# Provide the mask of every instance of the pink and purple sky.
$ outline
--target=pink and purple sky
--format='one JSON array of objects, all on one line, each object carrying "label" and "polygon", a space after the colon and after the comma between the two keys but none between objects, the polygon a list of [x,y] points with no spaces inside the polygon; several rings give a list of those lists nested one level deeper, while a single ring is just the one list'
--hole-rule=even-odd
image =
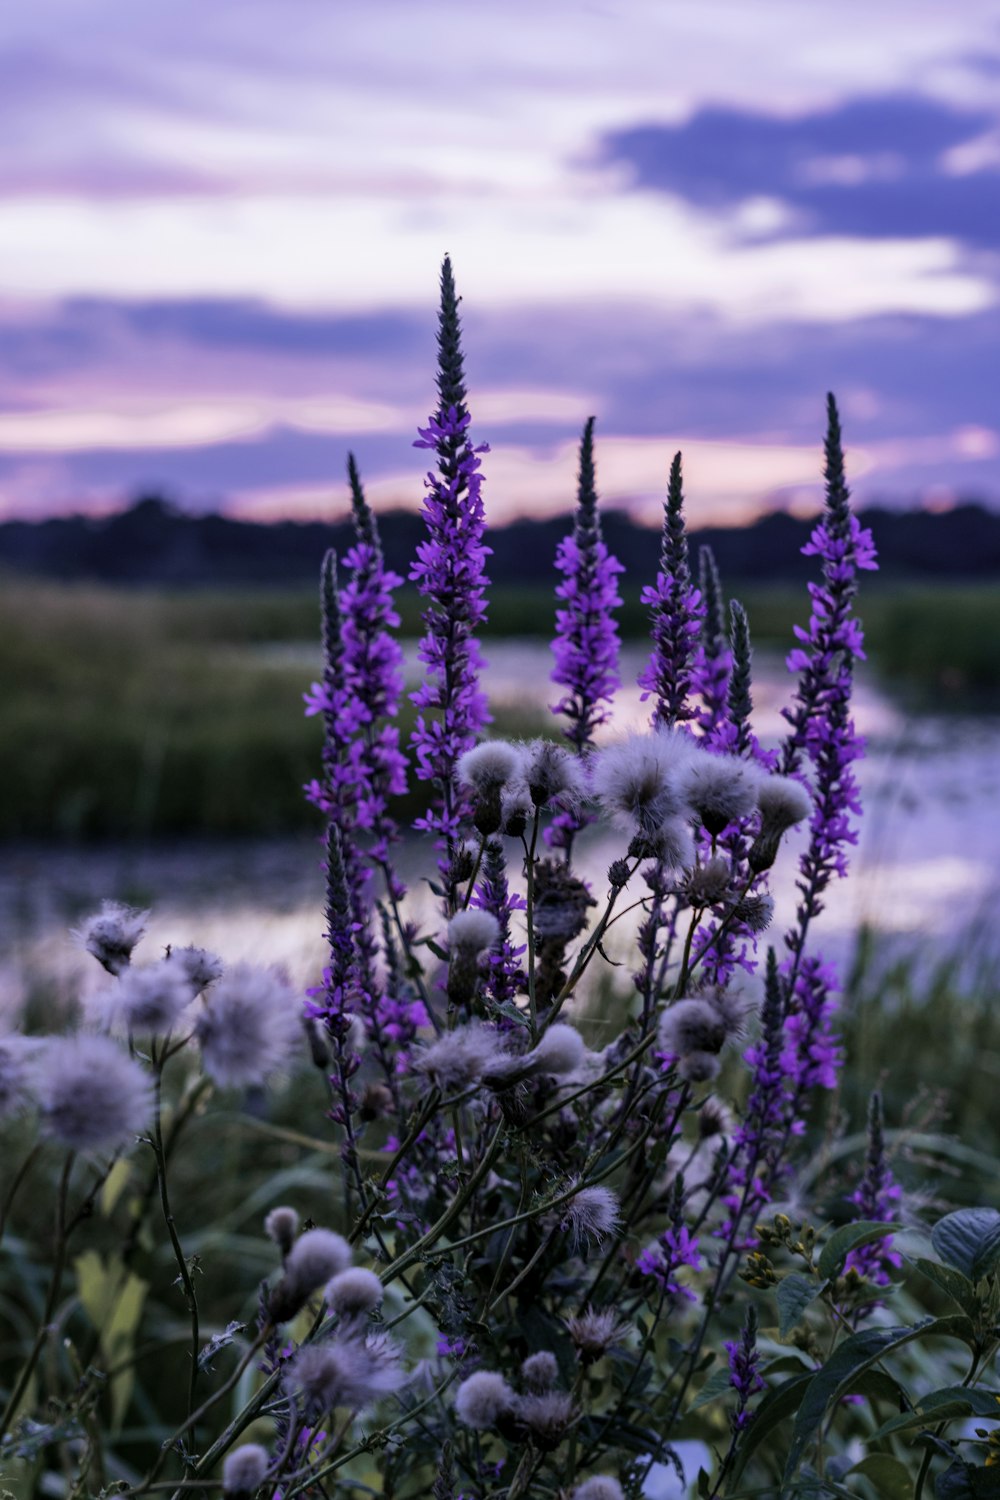
[{"label": "pink and purple sky", "polygon": [[683,447],[692,523],[746,520],[770,505],[815,506],[824,391],[839,393],[858,498],[946,504],[959,495],[1000,499],[1000,0],[606,0],[426,0],[14,0],[0,19],[0,518],[112,507],[155,487],[187,506],[258,518],[331,516],[344,508],[344,454],[354,449],[376,504],[419,504],[424,456],[410,444],[433,402],[433,341],[438,265],[451,253],[462,297],[474,435],[491,442],[487,496],[492,520],[567,509],[573,499],[575,445],[585,416],[597,414],[601,495],[652,519],[659,510],[671,453]]}]

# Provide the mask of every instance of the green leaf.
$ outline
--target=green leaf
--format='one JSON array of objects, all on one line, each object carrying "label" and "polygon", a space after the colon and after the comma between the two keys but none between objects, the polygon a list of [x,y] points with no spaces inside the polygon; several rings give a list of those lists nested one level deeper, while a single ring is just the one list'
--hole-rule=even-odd
[{"label": "green leaf", "polygon": [[797,1273],[792,1273],[785,1276],[776,1288],[776,1296],[779,1312],[779,1336],[784,1339],[801,1320],[806,1308],[822,1291],[826,1284],[825,1280],[818,1281],[814,1278]]},{"label": "green leaf", "polygon": [[931,1236],[933,1247],[941,1259],[975,1282],[986,1275],[1000,1257],[1000,1214],[994,1208],[963,1208],[947,1215],[934,1226]]},{"label": "green leaf", "polygon": [[899,1224],[860,1220],[841,1226],[828,1239],[819,1257],[818,1269],[821,1279],[827,1280],[839,1274],[849,1253],[855,1249],[899,1230]]},{"label": "green leaf", "polygon": [[79,1299],[98,1335],[101,1354],[106,1368],[120,1367],[111,1382],[112,1408],[112,1431],[120,1430],[134,1387],[134,1369],[129,1363],[149,1284],[125,1267],[119,1256],[110,1256],[106,1262],[95,1250],[89,1249],[74,1260]]},{"label": "green leaf", "polygon": [[912,1263],[925,1276],[949,1296],[968,1316],[975,1318],[980,1310],[974,1284],[961,1272],[948,1265],[917,1257]]},{"label": "green leaf", "polygon": [[804,1372],[768,1390],[757,1407],[753,1421],[741,1437],[731,1472],[730,1484],[735,1488],[746,1465],[756,1450],[781,1422],[794,1415],[814,1377],[813,1372]]},{"label": "green leaf", "polygon": [[974,1338],[971,1321],[960,1314],[936,1319],[927,1319],[914,1326],[865,1330],[850,1337],[837,1348],[821,1370],[812,1377],[798,1413],[787,1460],[784,1478],[786,1485],[793,1479],[805,1452],[819,1428],[830,1405],[853,1391],[860,1376],[888,1353],[917,1338],[949,1335],[970,1344]]},{"label": "green leaf", "polygon": [[728,1366],[718,1370],[707,1379],[696,1397],[687,1409],[689,1413],[697,1410],[713,1403],[732,1390],[730,1373]]},{"label": "green leaf", "polygon": [[929,1393],[917,1400],[913,1411],[900,1414],[883,1424],[873,1436],[872,1441],[905,1430],[972,1416],[977,1416],[1000,1420],[1000,1393],[975,1388],[947,1387]]},{"label": "green leaf", "polygon": [[913,1480],[908,1464],[889,1454],[870,1454],[850,1469],[847,1474],[864,1476],[873,1484],[881,1500],[912,1500]]}]

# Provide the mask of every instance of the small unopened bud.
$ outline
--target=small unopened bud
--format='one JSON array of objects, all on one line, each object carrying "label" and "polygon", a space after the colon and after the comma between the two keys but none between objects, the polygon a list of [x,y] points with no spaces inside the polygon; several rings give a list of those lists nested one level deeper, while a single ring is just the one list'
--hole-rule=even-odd
[{"label": "small unopened bud", "polygon": [[619,890],[626,885],[630,877],[630,867],[627,860],[623,859],[614,860],[608,870],[608,880],[612,890]]},{"label": "small unopened bud", "polygon": [[270,1460],[267,1450],[257,1443],[247,1443],[234,1450],[224,1461],[222,1478],[223,1494],[229,1500],[242,1500],[255,1494],[265,1479]]},{"label": "small unopened bud", "polygon": [[299,1226],[299,1216],[295,1209],[289,1206],[279,1206],[272,1210],[267,1216],[264,1222],[265,1233],[278,1246],[283,1258],[287,1256],[294,1242]]},{"label": "small unopened bud", "polygon": [[735,914],[754,935],[762,934],[771,923],[774,911],[774,901],[771,895],[763,894],[747,894],[735,907]]}]

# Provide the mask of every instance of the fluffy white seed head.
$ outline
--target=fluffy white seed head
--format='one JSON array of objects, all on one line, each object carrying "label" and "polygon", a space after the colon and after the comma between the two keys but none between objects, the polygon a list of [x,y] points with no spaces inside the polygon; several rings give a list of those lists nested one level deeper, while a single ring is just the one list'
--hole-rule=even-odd
[{"label": "fluffy white seed head", "polygon": [[100,912],[89,917],[72,935],[109,972],[115,975],[120,974],[129,964],[132,951],[145,933],[150,912],[107,900],[102,903]]},{"label": "fluffy white seed head", "polygon": [[533,1071],[562,1075],[574,1072],[583,1062],[587,1054],[586,1044],[576,1028],[564,1023],[556,1023],[549,1028],[534,1049],[525,1060],[531,1062]]},{"label": "fluffy white seed head", "polygon": [[171,949],[168,962],[178,965],[197,993],[201,992],[210,984],[221,977],[225,966],[221,958],[207,950],[193,946],[187,946]]},{"label": "fluffy white seed head", "polygon": [[810,817],[813,805],[809,792],[801,783],[787,776],[773,774],[762,778],[758,789],[757,800],[762,822],[762,831],[780,833]]},{"label": "fluffy white seed head", "polygon": [[109,1037],[82,1033],[48,1040],[33,1057],[33,1076],[44,1132],[69,1149],[81,1151],[123,1149],[146,1127],[152,1114],[153,1094],[151,1083],[143,1068]]},{"label": "fluffy white seed head", "polygon": [[459,1421],[477,1431],[489,1430],[502,1418],[514,1409],[515,1395],[501,1374],[490,1371],[477,1371],[465,1379],[457,1389],[455,1401],[455,1412]]},{"label": "fluffy white seed head", "polygon": [[456,913],[449,921],[447,931],[449,948],[463,954],[477,955],[492,948],[498,940],[500,931],[498,920],[493,914],[480,908],[470,907]]},{"label": "fluffy white seed head", "polygon": [[689,870],[696,864],[696,845],[689,823],[681,816],[667,818],[655,829],[638,833],[630,844],[629,853],[633,858],[654,858],[670,870]]},{"label": "fluffy white seed head", "polygon": [[405,1381],[395,1346],[388,1340],[380,1340],[376,1345],[351,1339],[343,1342],[329,1340],[322,1343],[302,1346],[289,1362],[284,1378],[286,1388],[307,1412],[316,1415],[339,1407],[357,1410],[380,1396],[401,1388]]},{"label": "fluffy white seed head", "polygon": [[685,813],[687,805],[680,787],[681,774],[693,758],[702,754],[691,739],[677,732],[660,730],[644,734],[633,734],[602,749],[595,758],[592,779],[593,788],[614,823],[627,831],[653,832],[666,818]]},{"label": "fluffy white seed head", "polygon": [[507,836],[519,837],[523,834],[529,820],[534,813],[528,788],[520,784],[516,784],[504,789],[501,800],[501,820],[500,831]]},{"label": "fluffy white seed head", "polygon": [[716,1007],[705,999],[688,999],[673,1003],[662,1014],[659,1025],[659,1041],[662,1049],[682,1058],[697,1052],[719,1053],[726,1042],[728,1033],[725,1019]]},{"label": "fluffy white seed head", "polygon": [[266,1216],[264,1223],[265,1233],[278,1247],[283,1257],[287,1256],[292,1247],[298,1232],[300,1220],[297,1211],[289,1205],[279,1205]]},{"label": "fluffy white seed head", "polygon": [[263,1482],[270,1463],[269,1455],[266,1449],[255,1443],[247,1443],[234,1450],[225,1460],[223,1466],[223,1495],[232,1498],[252,1496]]},{"label": "fluffy white seed head", "polygon": [[523,1362],[521,1368],[521,1376],[527,1389],[537,1393],[548,1390],[554,1386],[558,1378],[559,1372],[558,1364],[555,1356],[551,1351],[543,1350],[528,1356]]},{"label": "fluffy white seed head", "polygon": [[499,789],[518,777],[521,769],[522,758],[519,749],[509,742],[497,739],[485,741],[462,754],[456,763],[456,773],[459,783],[481,793]]},{"label": "fluffy white seed head", "polygon": [[466,1088],[479,1081],[484,1074],[504,1066],[508,1055],[494,1027],[477,1023],[457,1027],[443,1034],[414,1058],[415,1069],[427,1077],[445,1094]]},{"label": "fluffy white seed head", "polygon": [[612,1347],[624,1341],[629,1331],[628,1325],[620,1321],[614,1308],[589,1309],[567,1320],[567,1327],[572,1341],[583,1363],[588,1364],[598,1361]]},{"label": "fluffy white seed head", "polygon": [[351,1265],[352,1253],[348,1242],[336,1232],[320,1227],[305,1231],[295,1240],[285,1257],[283,1273],[268,1297],[268,1314],[275,1324],[287,1322],[297,1314],[316,1290]]},{"label": "fluffy white seed head", "polygon": [[331,1279],[325,1290],[325,1300],[331,1311],[342,1317],[351,1317],[368,1313],[380,1305],[384,1297],[384,1290],[378,1275],[366,1268],[351,1267],[340,1272]]},{"label": "fluffy white seed head", "polygon": [[116,992],[110,998],[110,1008],[113,1018],[138,1035],[163,1036],[176,1028],[184,1012],[195,998],[196,990],[188,978],[183,967],[172,959],[164,959],[155,963],[139,967],[129,966],[122,974]]},{"label": "fluffy white seed head", "polygon": [[587,1479],[573,1491],[572,1500],[624,1500],[624,1492],[619,1482],[611,1476],[605,1475],[597,1475]]},{"label": "fluffy white seed head", "polygon": [[522,774],[534,806],[545,806],[557,797],[563,805],[577,803],[585,793],[585,778],[579,757],[574,755],[564,747],[548,740],[536,739],[524,746]]},{"label": "fluffy white seed head", "polygon": [[204,1069],[221,1087],[247,1087],[259,1085],[287,1067],[303,1037],[298,996],[284,978],[274,971],[241,964],[233,966],[216,984],[195,1021],[194,1034],[201,1050]]},{"label": "fluffy white seed head", "polygon": [[550,1452],[558,1447],[576,1414],[576,1410],[572,1398],[564,1392],[550,1390],[545,1392],[526,1395],[518,1402],[517,1416],[528,1428],[537,1447],[544,1452]]},{"label": "fluffy white seed head", "polygon": [[680,1059],[678,1066],[678,1075],[688,1082],[695,1084],[707,1082],[715,1078],[721,1069],[718,1054],[708,1052],[692,1051]]},{"label": "fluffy white seed head", "polygon": [[620,1216],[620,1205],[616,1194],[609,1188],[600,1185],[581,1189],[564,1209],[563,1227],[569,1230],[574,1248],[593,1242],[600,1245],[605,1237],[616,1229]]},{"label": "fluffy white seed head", "polygon": [[683,768],[678,780],[682,797],[695,810],[709,834],[718,835],[729,824],[746,817],[755,810],[761,776],[756,766],[733,755],[702,752]]}]

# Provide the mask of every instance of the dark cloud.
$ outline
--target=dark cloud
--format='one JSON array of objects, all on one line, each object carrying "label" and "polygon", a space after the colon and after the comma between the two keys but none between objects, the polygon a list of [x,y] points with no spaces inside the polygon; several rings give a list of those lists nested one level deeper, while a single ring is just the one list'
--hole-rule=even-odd
[{"label": "dark cloud", "polygon": [[731,209],[753,197],[777,199],[794,212],[789,234],[844,234],[865,237],[953,237],[973,246],[1000,247],[1000,171],[986,166],[959,176],[946,173],[941,158],[948,150],[981,137],[997,123],[996,115],[980,110],[964,110],[913,94],[851,100],[832,109],[783,118],[732,108],[703,108],[680,124],[646,124],[609,133],[600,144],[603,160],[631,166],[636,187],[666,191],[702,208]]}]

